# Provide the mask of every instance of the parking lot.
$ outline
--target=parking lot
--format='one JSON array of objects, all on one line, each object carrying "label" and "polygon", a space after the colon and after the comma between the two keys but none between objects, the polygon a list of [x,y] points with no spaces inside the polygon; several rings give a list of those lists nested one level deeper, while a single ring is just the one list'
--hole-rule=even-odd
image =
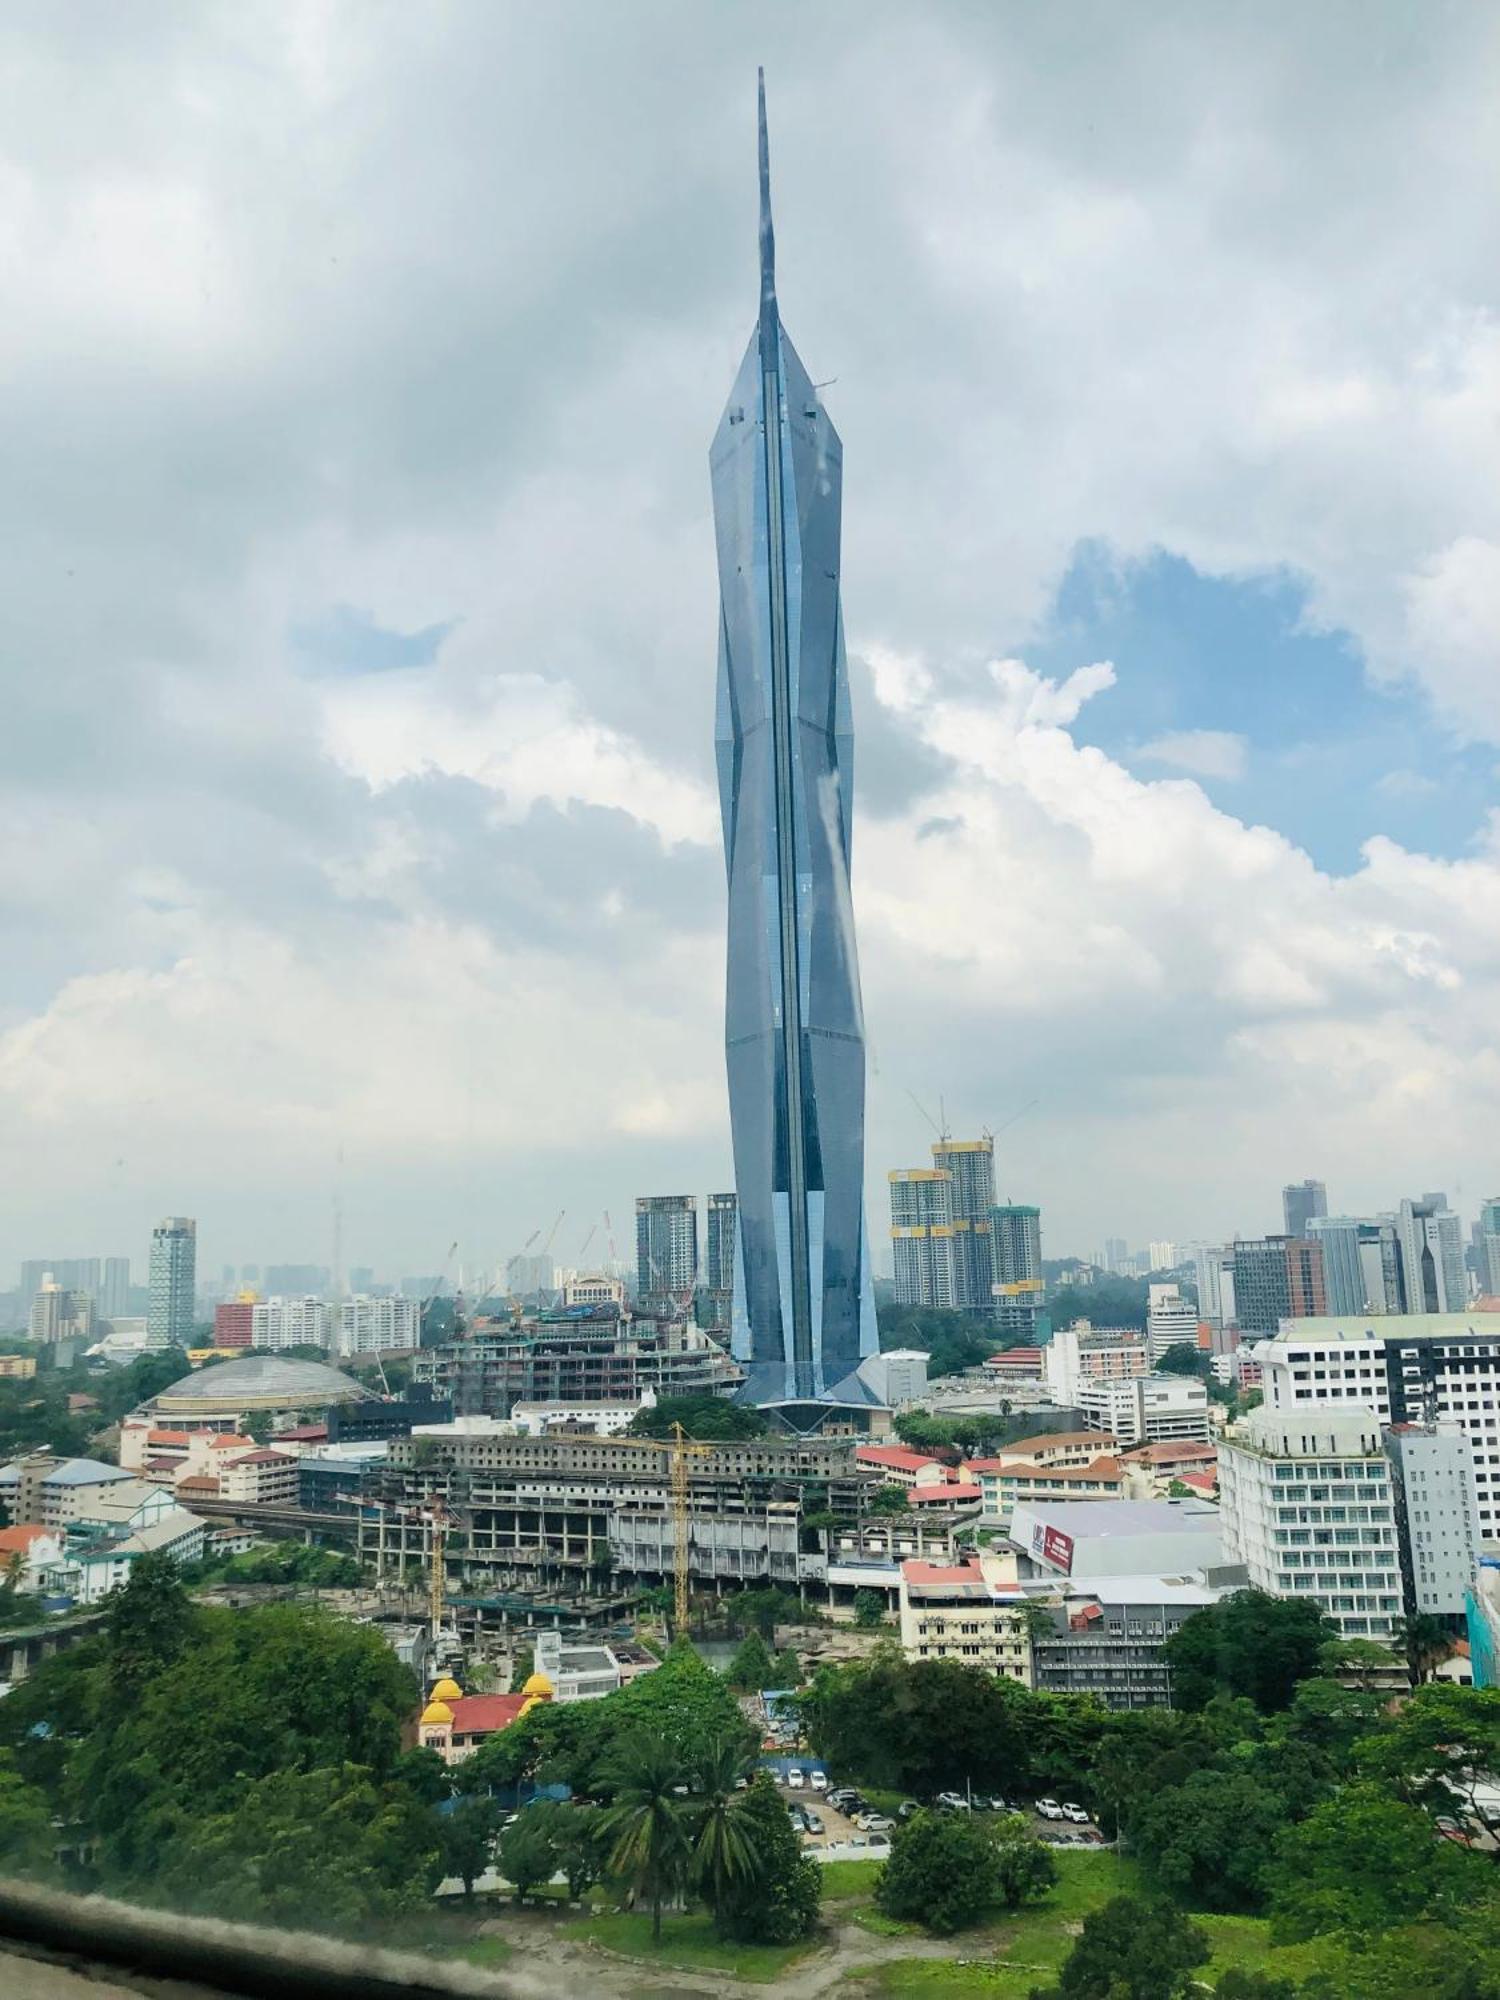
[{"label": "parking lot", "polygon": [[[813,1822],[803,1830],[803,1844],[811,1853],[822,1853],[829,1858],[880,1857],[888,1853],[890,1840],[900,1820],[896,1815],[879,1815],[894,1822],[886,1828],[860,1826],[857,1820],[871,1809],[861,1794],[848,1800],[849,1787],[832,1784],[832,1793],[817,1788],[812,1773],[823,1771],[816,1761],[784,1756],[764,1760],[777,1782],[780,1793],[794,1819]],[[1030,1834],[1049,1845],[1082,1847],[1104,1845],[1104,1836],[1091,1821],[1052,1818],[1038,1811],[1035,1802],[1015,1802],[1014,1809],[1026,1819]],[[971,1808],[950,1799],[946,1804],[934,1802],[939,1810],[971,1810],[992,1817],[998,1809],[985,1798],[976,1797]],[[803,1782],[796,1786],[787,1780],[792,1770],[801,1772]],[[920,1801],[902,1801],[914,1810]]]}]

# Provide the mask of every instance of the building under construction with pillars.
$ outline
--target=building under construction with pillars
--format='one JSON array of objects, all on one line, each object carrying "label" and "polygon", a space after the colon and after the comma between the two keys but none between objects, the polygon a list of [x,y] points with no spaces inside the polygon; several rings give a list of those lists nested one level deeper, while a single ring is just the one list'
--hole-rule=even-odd
[{"label": "building under construction with pillars", "polygon": [[[471,1603],[504,1603],[517,1593],[586,1591],[606,1577],[645,1586],[673,1581],[680,1512],[673,1506],[672,1445],[599,1437],[520,1437],[480,1431],[394,1440],[376,1504],[359,1522],[360,1554],[385,1582],[419,1582],[430,1567],[434,1532],[444,1535],[447,1587]],[[877,1471],[856,1464],[849,1445],[763,1438],[692,1446],[685,1462],[686,1565],[695,1592],[769,1583],[795,1590],[814,1583],[820,1603],[828,1601],[821,1535],[804,1527],[807,1515],[831,1515],[858,1525],[882,1479]]]},{"label": "building under construction with pillars", "polygon": [[687,1394],[728,1394],[742,1381],[742,1372],[717,1343],[687,1320],[630,1315],[613,1301],[517,1319],[476,1319],[462,1338],[424,1351],[415,1360],[414,1380],[430,1386],[435,1396],[450,1399],[461,1414],[506,1417],[516,1402],[636,1401],[647,1387],[658,1397]]}]

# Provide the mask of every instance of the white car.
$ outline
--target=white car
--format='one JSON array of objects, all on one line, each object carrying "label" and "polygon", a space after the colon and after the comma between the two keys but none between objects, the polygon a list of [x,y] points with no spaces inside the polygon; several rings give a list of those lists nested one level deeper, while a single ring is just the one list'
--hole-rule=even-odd
[{"label": "white car", "polygon": [[1042,1817],[1049,1820],[1058,1820],[1064,1818],[1064,1809],[1059,1802],[1051,1798],[1044,1798],[1036,1801],[1036,1811]]},{"label": "white car", "polygon": [[785,1781],[789,1789],[799,1790],[805,1787],[805,1777],[801,1768],[796,1766],[790,1766],[787,1771]]},{"label": "white car", "polygon": [[815,1769],[810,1772],[810,1782],[812,1790],[822,1793],[826,1793],[828,1789],[828,1780],[826,1772],[820,1769]]},{"label": "white car", "polygon": [[1090,1815],[1080,1806],[1075,1803],[1064,1802],[1061,1808],[1063,1818],[1075,1824],[1084,1825],[1090,1825]]}]

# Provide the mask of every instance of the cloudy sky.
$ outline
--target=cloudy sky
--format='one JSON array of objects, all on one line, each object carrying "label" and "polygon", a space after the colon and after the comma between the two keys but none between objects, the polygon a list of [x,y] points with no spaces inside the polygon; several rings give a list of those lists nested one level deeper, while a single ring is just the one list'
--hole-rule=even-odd
[{"label": "cloudy sky", "polygon": [[922,1160],[939,1098],[957,1132],[1000,1126],[1003,1190],[1042,1202],[1049,1251],[1271,1226],[1282,1180],[1316,1173],[1344,1209],[1441,1186],[1469,1212],[1500,1182],[1500,17],[1486,5],[619,4],[332,0],[126,9],[55,1],[6,9],[0,70],[0,454],[0,1285],[20,1256],[132,1253],[163,1211],[200,1218],[201,1263],[329,1258],[338,1186],[349,1262],[432,1271],[453,1238],[476,1269],[568,1210],[554,1249],[570,1262],[607,1207],[624,1250],[634,1194],[730,1184],[722,1064],[723,886],[712,775],[715,584],[705,453],[755,309],[754,65],[768,67],[782,311],[846,443],[845,601],[858,734],[855,872],[868,1034],[871,1232],[885,1233],[884,1170]]}]

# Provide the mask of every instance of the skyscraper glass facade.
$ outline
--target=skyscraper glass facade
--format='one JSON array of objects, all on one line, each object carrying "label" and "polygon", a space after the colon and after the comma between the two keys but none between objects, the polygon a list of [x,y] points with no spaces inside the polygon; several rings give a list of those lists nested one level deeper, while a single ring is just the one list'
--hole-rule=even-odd
[{"label": "skyscraper glass facade", "polygon": [[726,1055],[739,1217],[733,1352],[746,1371],[745,1396],[759,1405],[872,1402],[854,1371],[878,1348],[864,1214],[864,1037],[851,902],[852,726],[840,607],[841,443],[782,325],[777,304],[763,87],[760,104],[761,300],[759,317],[712,446],[711,467],[721,604],[716,745],[728,884]]},{"label": "skyscraper glass facade", "polygon": [[193,1344],[196,1259],[196,1224],[192,1218],[167,1217],[153,1230],[149,1271],[148,1338],[153,1345],[166,1344],[187,1348]]}]

